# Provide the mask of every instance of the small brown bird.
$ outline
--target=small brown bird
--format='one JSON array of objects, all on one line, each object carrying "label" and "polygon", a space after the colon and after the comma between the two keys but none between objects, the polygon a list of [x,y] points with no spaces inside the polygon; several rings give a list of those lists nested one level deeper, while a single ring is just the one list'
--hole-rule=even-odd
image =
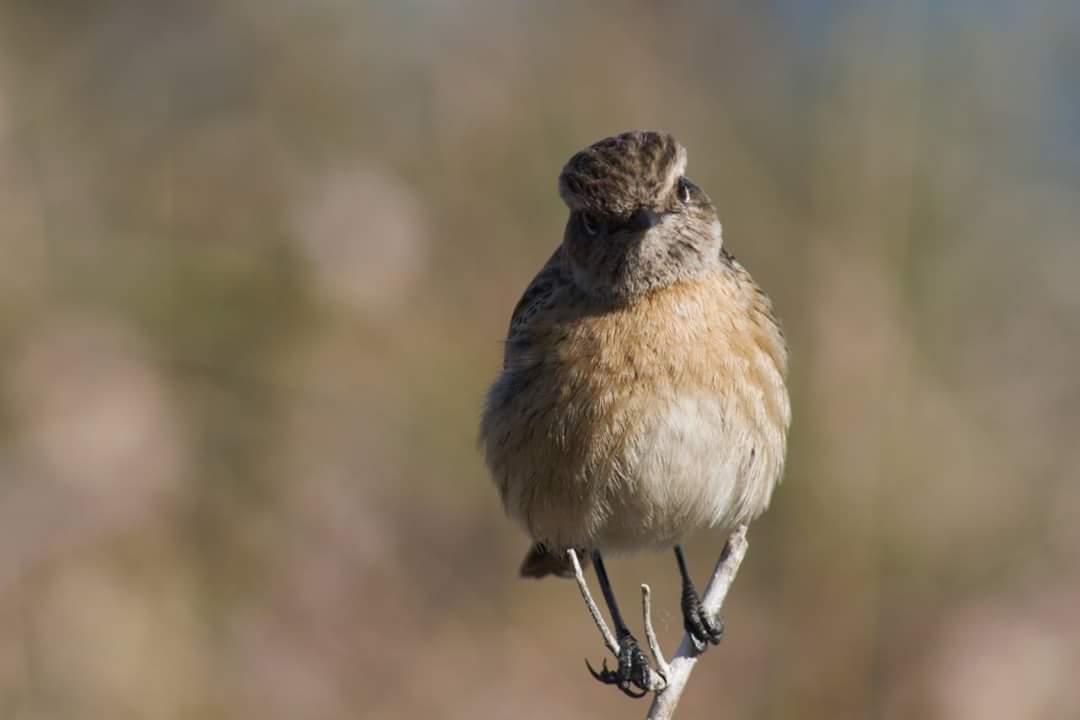
[{"label": "small brown bird", "polygon": [[782,472],[791,410],[785,384],[787,357],[784,339],[768,297],[723,245],[717,211],[707,195],[684,175],[687,152],[669,133],[637,130],[602,140],[571,157],[559,177],[559,191],[570,212],[562,243],[528,287],[513,312],[505,348],[503,369],[489,391],[480,431],[486,459],[508,514],[521,523],[535,541],[521,568],[522,576],[571,575],[566,550],[572,548],[590,555],[616,627],[620,647],[618,671],[593,672],[597,678],[637,697],[631,686],[646,690],[647,660],[621,617],[603,565],[602,553],[673,545],[682,577],[684,626],[699,645],[719,642],[723,625],[704,611],[686,567],[680,539],[693,530],[714,526],[729,531],[763,513]]}]

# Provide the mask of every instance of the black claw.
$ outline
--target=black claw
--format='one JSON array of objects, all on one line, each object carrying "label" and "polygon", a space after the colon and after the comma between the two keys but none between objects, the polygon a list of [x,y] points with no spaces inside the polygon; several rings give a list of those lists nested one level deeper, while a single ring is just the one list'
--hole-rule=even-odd
[{"label": "black claw", "polygon": [[[602,668],[599,672],[593,668],[586,658],[586,664],[589,671],[596,680],[605,684],[615,685],[626,695],[633,698],[640,698],[647,694],[650,688],[648,683],[650,666],[646,657],[636,640],[630,633],[626,632],[620,635],[619,639],[618,670],[612,670],[607,667],[606,658],[602,663]],[[633,690],[636,685],[640,692]]]},{"label": "black claw", "polygon": [[586,657],[585,661],[587,668],[594,678],[599,681],[605,683],[610,683],[610,677],[612,673],[607,667],[605,658],[602,663],[602,670],[599,672],[594,669],[588,659]]},{"label": "black claw", "polygon": [[721,619],[712,617],[703,606],[697,593],[692,586],[684,586],[682,601],[682,608],[684,619],[684,628],[693,640],[699,652],[703,651],[709,643],[717,646],[724,635],[724,624]]}]

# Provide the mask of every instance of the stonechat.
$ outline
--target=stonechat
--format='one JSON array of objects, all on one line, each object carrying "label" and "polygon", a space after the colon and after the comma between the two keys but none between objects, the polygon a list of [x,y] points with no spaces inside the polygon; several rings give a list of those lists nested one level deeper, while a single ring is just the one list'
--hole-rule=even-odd
[{"label": "stonechat", "polygon": [[788,351],[768,296],[724,246],[716,208],[703,190],[686,177],[687,152],[669,133],[637,130],[602,140],[571,156],[559,176],[559,193],[570,211],[563,240],[514,307],[505,346],[503,368],[488,393],[480,431],[486,460],[508,514],[523,525],[535,542],[520,568],[523,577],[570,576],[569,548],[591,558],[614,621],[620,648],[618,669],[593,674],[633,695],[631,685],[645,690],[648,662],[620,614],[603,564],[604,553],[673,546],[682,580],[682,607],[686,631],[701,645],[720,641],[723,623],[705,612],[686,566],[680,539],[698,528],[715,527],[729,532],[763,513],[783,470],[791,408],[785,382]]}]

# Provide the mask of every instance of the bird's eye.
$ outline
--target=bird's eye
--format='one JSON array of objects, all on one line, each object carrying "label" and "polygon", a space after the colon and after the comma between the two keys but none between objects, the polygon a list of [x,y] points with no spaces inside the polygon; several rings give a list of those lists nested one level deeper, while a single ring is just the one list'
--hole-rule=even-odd
[{"label": "bird's eye", "polygon": [[591,213],[582,213],[581,218],[582,226],[587,234],[594,237],[599,231],[600,225],[599,219]]},{"label": "bird's eye", "polygon": [[677,195],[681,203],[688,203],[690,199],[690,186],[685,177],[680,177],[677,186]]}]

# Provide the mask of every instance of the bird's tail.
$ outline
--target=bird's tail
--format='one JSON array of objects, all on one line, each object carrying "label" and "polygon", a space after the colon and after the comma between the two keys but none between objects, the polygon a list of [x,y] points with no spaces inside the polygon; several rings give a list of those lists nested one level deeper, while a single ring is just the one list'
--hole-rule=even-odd
[{"label": "bird's tail", "polygon": [[[520,568],[521,577],[541,578],[550,575],[566,578],[574,577],[573,567],[566,553],[554,553],[541,543],[536,543],[528,552]],[[583,568],[589,564],[589,555],[579,549],[578,553],[579,561]]]}]

